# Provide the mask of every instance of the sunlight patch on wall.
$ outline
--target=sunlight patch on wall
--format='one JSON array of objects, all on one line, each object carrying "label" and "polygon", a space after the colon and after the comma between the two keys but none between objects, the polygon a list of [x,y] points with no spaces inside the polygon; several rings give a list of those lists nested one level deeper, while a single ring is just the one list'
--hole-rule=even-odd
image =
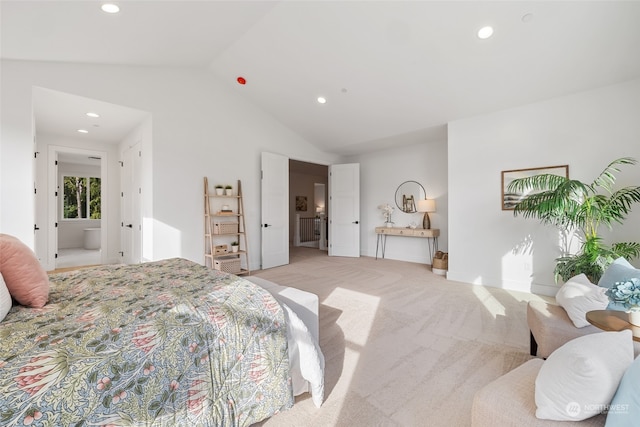
[{"label": "sunlight patch on wall", "polygon": [[164,223],[152,218],[143,218],[143,243],[142,256],[144,261],[152,261],[176,257],[182,257],[182,235],[181,231]]},{"label": "sunlight patch on wall", "polygon": [[[503,255],[501,262],[501,276],[503,284],[508,284],[517,285],[517,288],[522,288],[519,290],[528,291],[532,283],[533,267],[533,257],[531,253],[515,253],[511,251]],[[511,285],[509,288],[513,288]]]},{"label": "sunlight patch on wall", "polygon": [[141,261],[145,262],[153,260],[153,218],[144,217],[142,221],[142,257]]}]

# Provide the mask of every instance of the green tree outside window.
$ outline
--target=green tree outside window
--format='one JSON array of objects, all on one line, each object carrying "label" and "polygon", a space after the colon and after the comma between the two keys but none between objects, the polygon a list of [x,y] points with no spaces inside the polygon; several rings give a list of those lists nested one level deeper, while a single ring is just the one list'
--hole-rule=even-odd
[{"label": "green tree outside window", "polygon": [[63,217],[67,219],[85,218],[96,219],[101,219],[101,179],[97,177],[64,176],[64,194]]}]

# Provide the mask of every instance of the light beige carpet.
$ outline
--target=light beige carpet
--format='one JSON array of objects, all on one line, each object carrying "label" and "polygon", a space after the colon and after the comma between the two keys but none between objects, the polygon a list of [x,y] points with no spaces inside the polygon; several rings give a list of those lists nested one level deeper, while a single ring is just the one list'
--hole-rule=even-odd
[{"label": "light beige carpet", "polygon": [[316,409],[307,393],[298,397],[293,408],[276,415],[260,424],[267,427],[294,426],[469,426],[473,394],[486,384],[530,359],[528,350],[529,334],[526,322],[526,301],[541,298],[534,295],[454,282],[432,273],[426,265],[389,260],[329,257],[324,252],[308,248],[294,248],[291,253],[291,264],[258,272],[254,274],[283,285],[296,287],[317,294],[320,300],[320,345],[326,360],[325,383],[325,404]]}]

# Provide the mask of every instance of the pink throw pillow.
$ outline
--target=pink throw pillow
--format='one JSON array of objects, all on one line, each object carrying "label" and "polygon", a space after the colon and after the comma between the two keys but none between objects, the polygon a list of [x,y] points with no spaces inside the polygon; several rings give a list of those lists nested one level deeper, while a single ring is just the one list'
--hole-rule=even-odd
[{"label": "pink throw pillow", "polygon": [[47,303],[49,292],[49,282],[47,274],[40,264],[33,251],[27,246],[15,237],[4,234],[0,234],[0,270],[10,294],[17,302],[25,306],[36,308],[41,308]]}]

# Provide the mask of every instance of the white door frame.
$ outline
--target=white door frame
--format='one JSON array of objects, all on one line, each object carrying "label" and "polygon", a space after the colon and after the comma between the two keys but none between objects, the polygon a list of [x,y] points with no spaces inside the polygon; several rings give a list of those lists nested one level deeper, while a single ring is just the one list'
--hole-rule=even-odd
[{"label": "white door frame", "polygon": [[107,252],[109,207],[110,201],[108,198],[108,182],[107,177],[108,153],[104,151],[89,150],[62,146],[48,145],[48,181],[47,186],[48,190],[48,216],[48,239],[47,262],[47,270],[53,270],[56,266],[56,255],[58,251],[58,229],[55,224],[59,221],[59,209],[58,202],[61,195],[58,180],[58,168],[57,163],[58,153],[82,154],[83,155],[100,157],[101,199],[101,263],[106,263]]}]

